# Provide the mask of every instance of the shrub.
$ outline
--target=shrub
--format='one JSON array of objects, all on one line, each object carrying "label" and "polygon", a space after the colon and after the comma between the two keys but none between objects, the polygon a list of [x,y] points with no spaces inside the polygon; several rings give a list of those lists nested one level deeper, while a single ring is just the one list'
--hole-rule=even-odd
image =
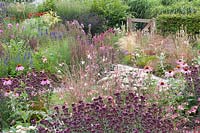
[{"label": "shrub", "polygon": [[200,27],[199,25],[200,19],[199,19],[200,14],[198,13],[196,14],[187,15],[175,14],[165,14],[158,16],[157,21],[157,28],[160,33],[164,34],[168,34],[170,33],[175,34],[176,32],[180,32],[180,30],[184,30],[187,34],[192,35],[199,34]]},{"label": "shrub", "polygon": [[64,1],[59,1],[55,3],[56,9],[56,11],[59,17],[60,16],[64,21],[66,20],[70,21],[76,19],[80,16],[84,14],[88,14],[90,13],[91,5],[92,2],[88,0],[78,0],[74,1],[70,0],[66,0]]},{"label": "shrub", "polygon": [[182,1],[183,2],[178,2],[169,6],[166,6],[160,5],[152,9],[152,14],[155,16],[157,16],[161,14],[190,14],[197,13],[199,10],[199,6],[196,5],[198,4],[194,5],[192,2],[188,2]]},{"label": "shrub", "polygon": [[86,103],[82,101],[78,103],[72,105],[72,113],[70,116],[69,108],[65,106],[62,106],[62,109],[55,107],[55,114],[53,114],[49,120],[45,119],[40,122],[42,126],[38,126],[38,132],[52,132],[55,130],[58,132],[106,132],[124,132],[122,131],[131,132],[169,132],[173,130],[173,125],[170,120],[165,119],[162,117],[162,113],[161,109],[154,104],[149,106],[147,106],[145,101],[145,97],[141,96],[137,96],[136,94],[132,93],[124,93],[116,93],[114,98],[110,97],[106,100],[101,97],[96,98],[90,103]]},{"label": "shrub", "polygon": [[39,13],[40,12],[53,11],[55,11],[56,7],[55,5],[56,1],[54,0],[45,0],[42,4],[38,5],[37,9]]},{"label": "shrub", "polygon": [[171,5],[181,0],[161,0],[161,4],[167,6]]},{"label": "shrub", "polygon": [[108,22],[107,21],[107,26],[109,27],[113,27],[117,25],[121,25],[122,22],[126,20],[128,14],[127,9],[128,11],[128,5],[127,5],[121,0],[94,0],[92,5],[91,12],[94,12],[99,14],[100,15],[102,14]]},{"label": "shrub", "polygon": [[151,13],[150,15],[151,8],[155,7],[153,6],[157,4],[157,2],[152,0],[126,0],[128,5],[129,5],[130,9],[129,10],[132,15],[137,18],[151,18]]}]

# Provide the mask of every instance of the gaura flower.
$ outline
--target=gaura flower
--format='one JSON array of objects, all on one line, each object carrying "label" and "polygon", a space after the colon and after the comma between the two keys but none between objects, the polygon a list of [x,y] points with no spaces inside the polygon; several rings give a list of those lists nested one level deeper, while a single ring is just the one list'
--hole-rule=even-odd
[{"label": "gaura flower", "polygon": [[179,105],[178,108],[178,110],[184,110],[184,107],[181,105]]},{"label": "gaura flower", "polygon": [[196,112],[198,108],[198,106],[193,106],[188,112],[189,114],[193,113],[197,113]]},{"label": "gaura flower", "polygon": [[24,67],[20,64],[18,64],[16,68],[16,71],[23,71],[24,69]]},{"label": "gaura flower", "polygon": [[4,33],[2,32],[4,31],[0,29],[0,34]]},{"label": "gaura flower", "polygon": [[41,81],[41,85],[49,85],[50,83],[51,82],[47,79],[45,78]]},{"label": "gaura flower", "polygon": [[17,23],[16,26],[17,29],[19,27],[19,23]]},{"label": "gaura flower", "polygon": [[4,82],[3,80],[3,85],[11,85],[12,83],[11,79],[7,78],[5,78]]},{"label": "gaura flower", "polygon": [[87,58],[91,60],[92,58],[93,57],[89,54],[88,53]]},{"label": "gaura flower", "polygon": [[8,29],[12,29],[13,25],[10,23],[6,26],[8,26]]}]

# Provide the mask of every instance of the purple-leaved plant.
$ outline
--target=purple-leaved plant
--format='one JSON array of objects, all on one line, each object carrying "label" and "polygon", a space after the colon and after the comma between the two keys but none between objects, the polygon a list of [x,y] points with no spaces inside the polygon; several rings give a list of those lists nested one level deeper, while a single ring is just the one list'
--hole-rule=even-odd
[{"label": "purple-leaved plant", "polygon": [[113,98],[110,96],[105,99],[101,97],[96,98],[90,103],[88,103],[81,101],[75,104],[72,104],[72,110],[70,114],[70,109],[66,106],[58,107],[57,105],[54,109],[55,113],[51,115],[51,119],[45,119],[40,121],[40,125],[38,126],[38,130],[40,133],[55,132],[60,133],[81,132],[79,133],[86,132],[102,133],[105,132],[132,132],[137,133],[141,132],[150,133],[154,133],[161,132],[165,133],[169,132],[173,130],[173,125],[171,121],[166,119],[162,116],[162,111],[156,104],[148,105],[146,104],[146,100],[144,96],[138,96],[134,93],[130,92],[129,93],[125,92],[121,92],[119,93],[115,93]]}]

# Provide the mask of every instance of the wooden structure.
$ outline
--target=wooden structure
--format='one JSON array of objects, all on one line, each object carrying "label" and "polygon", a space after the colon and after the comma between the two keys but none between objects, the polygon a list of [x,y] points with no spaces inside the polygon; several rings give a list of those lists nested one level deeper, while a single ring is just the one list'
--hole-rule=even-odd
[{"label": "wooden structure", "polygon": [[153,34],[154,34],[156,30],[156,25],[154,17],[153,19],[146,19],[132,18],[127,18],[127,31],[130,32],[136,30],[135,27],[133,29],[133,23],[147,23],[147,25],[142,29],[142,33],[150,32],[148,33]]}]

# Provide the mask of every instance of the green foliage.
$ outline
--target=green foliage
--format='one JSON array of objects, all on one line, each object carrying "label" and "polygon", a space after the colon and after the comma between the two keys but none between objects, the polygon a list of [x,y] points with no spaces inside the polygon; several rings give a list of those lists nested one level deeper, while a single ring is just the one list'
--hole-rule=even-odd
[{"label": "green foliage", "polygon": [[38,12],[44,12],[51,11],[55,11],[56,7],[55,5],[56,1],[54,0],[45,0],[42,4],[38,6],[38,9],[37,7]]},{"label": "green foliage", "polygon": [[179,0],[161,0],[161,4],[167,6],[171,5],[177,2],[177,1],[181,1]]},{"label": "green foliage", "polygon": [[21,34],[25,35],[27,37],[34,37],[38,35],[38,28],[43,29],[47,29],[49,28],[48,24],[44,22],[42,18],[41,17],[39,18],[35,18],[27,19],[20,24],[24,27],[24,29]]},{"label": "green foliage", "polygon": [[152,17],[151,13],[151,9],[155,7],[157,4],[158,6],[158,1],[156,0],[126,0],[126,1],[130,8],[129,10],[134,17],[139,18],[150,18]]},{"label": "green foliage", "polygon": [[127,12],[129,8],[128,5],[127,5],[121,0],[94,0],[92,6],[91,12],[95,12],[99,14],[100,15],[102,14],[106,19],[108,22],[107,21],[107,26],[112,27],[116,26],[117,24],[121,24],[121,22],[125,21],[128,15],[128,12]]},{"label": "green foliage", "polygon": [[136,65],[139,67],[145,68],[143,67],[145,66],[150,62],[156,59],[156,56],[148,56],[150,55],[146,56],[148,55],[145,55],[138,57],[136,61]]},{"label": "green foliage", "polygon": [[200,29],[200,14],[198,13],[196,14],[187,15],[173,14],[165,14],[158,16],[157,21],[157,28],[159,32],[163,34],[167,34],[171,33],[173,34],[180,31],[181,29],[186,30],[184,31],[190,35],[194,35],[199,33]]},{"label": "green foliage", "polygon": [[152,13],[155,17],[156,16],[160,14],[190,14],[195,13],[199,11],[199,6],[195,5],[194,3],[190,2],[180,1],[182,2],[178,2],[173,4],[169,6],[166,6],[162,5],[158,6],[153,9],[152,8]]},{"label": "green foliage", "polygon": [[68,20],[66,21],[71,21],[76,20],[80,23],[84,25],[84,29],[87,33],[88,31],[88,25],[91,24],[91,32],[94,36],[95,33],[99,33],[105,31],[107,27],[105,26],[106,22],[106,21],[105,17],[100,14],[96,13],[91,11],[92,4],[91,0],[75,0],[77,1],[71,0],[68,0],[64,1],[60,1],[56,2],[56,11],[59,16],[64,20],[62,21]]},{"label": "green foliage", "polygon": [[7,14],[11,17],[15,18],[15,21],[19,22],[27,18],[29,13],[33,13],[36,12],[36,6],[32,4],[27,3],[21,4],[17,3],[13,3],[9,5],[7,9]]},{"label": "green foliage", "polygon": [[0,105],[0,131],[2,131],[2,129],[6,129],[9,128],[10,125],[7,123],[11,122],[9,120],[9,118],[11,114],[10,109],[8,105],[8,98],[7,98],[0,96],[1,100]]},{"label": "green foliage", "polygon": [[27,71],[30,66],[31,68],[32,62],[32,51],[28,48],[23,40],[19,41],[11,40],[8,45],[5,44],[3,45],[4,49],[4,53],[2,57],[0,57],[0,67],[1,71],[0,73],[0,77],[8,76],[8,75],[12,76],[16,76],[18,74],[16,70],[16,66],[19,64],[20,64],[25,67],[25,72]]},{"label": "green foliage", "polygon": [[[40,48],[38,52],[35,53],[33,58],[34,62],[33,67],[37,70],[44,70],[52,72],[50,73],[55,73],[57,69],[58,64],[60,63],[64,63],[69,64],[70,62],[70,56],[69,43],[67,39],[63,39],[65,40],[59,40],[55,41],[51,40],[47,41],[44,45],[43,43],[43,47]],[[47,60],[45,63],[44,58],[48,59]]]},{"label": "green foliage", "polygon": [[59,16],[64,20],[71,20],[76,19],[80,16],[84,14],[86,14],[90,13],[90,11],[92,3],[90,0],[63,0],[64,1],[59,1],[55,3],[56,11],[58,15]]}]

